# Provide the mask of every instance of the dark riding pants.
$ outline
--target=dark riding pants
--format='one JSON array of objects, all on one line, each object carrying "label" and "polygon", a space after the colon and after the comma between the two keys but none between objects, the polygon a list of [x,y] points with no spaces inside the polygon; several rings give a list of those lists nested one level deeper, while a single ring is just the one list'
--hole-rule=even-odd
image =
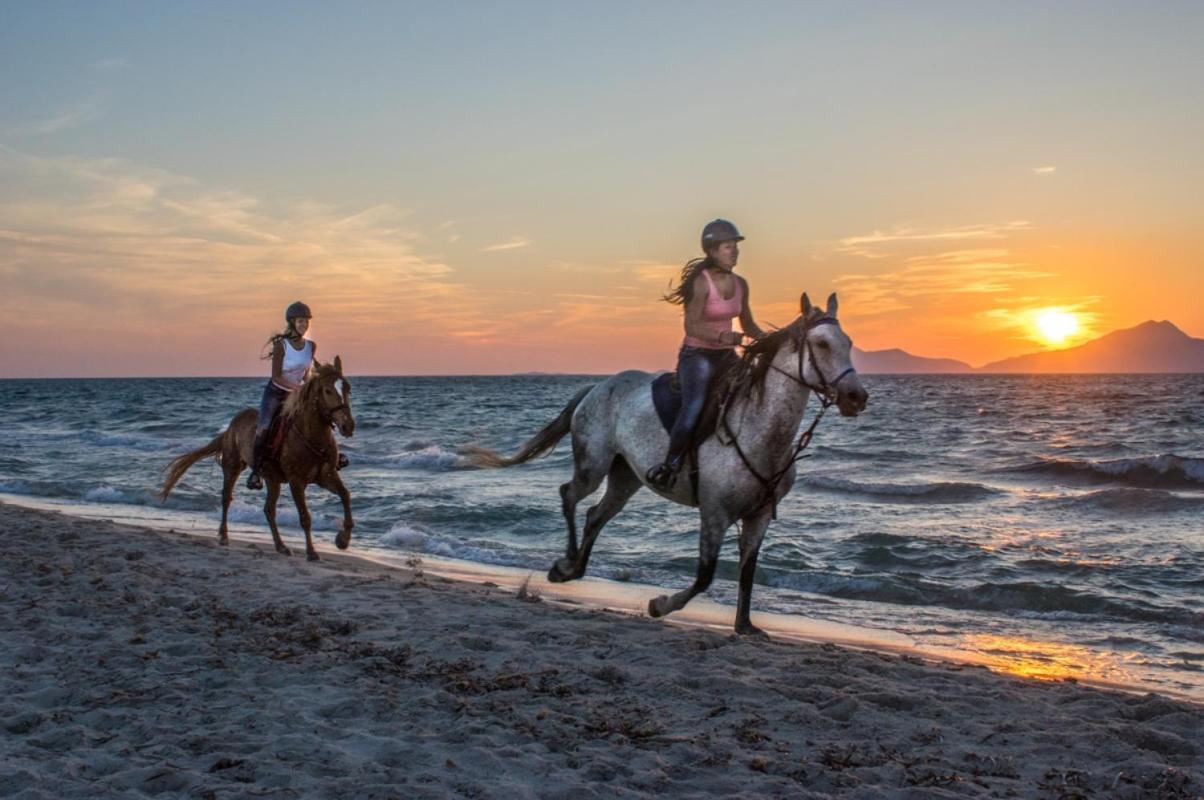
[{"label": "dark riding pants", "polygon": [[261,464],[268,431],[289,393],[269,380],[264,387],[255,434],[253,450],[252,470],[257,472]]},{"label": "dark riding pants", "polygon": [[699,348],[686,345],[680,349],[677,370],[677,374],[682,396],[682,404],[670,433],[670,443],[666,462],[679,464],[688,448],[692,434],[702,413],[712,379],[739,359],[732,348],[717,349]]}]

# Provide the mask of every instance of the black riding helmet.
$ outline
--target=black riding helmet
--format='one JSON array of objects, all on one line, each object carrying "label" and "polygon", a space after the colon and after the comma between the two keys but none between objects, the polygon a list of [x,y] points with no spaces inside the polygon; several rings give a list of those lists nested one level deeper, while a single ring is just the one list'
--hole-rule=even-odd
[{"label": "black riding helmet", "polygon": [[745,238],[739,232],[735,225],[729,221],[722,219],[716,219],[706,224],[701,234],[701,245],[704,252],[709,252],[709,249],[723,242],[732,240],[741,241]]},{"label": "black riding helmet", "polygon": [[285,314],[286,324],[296,318],[312,318],[312,314],[308,305],[300,301],[295,301],[287,307]]}]

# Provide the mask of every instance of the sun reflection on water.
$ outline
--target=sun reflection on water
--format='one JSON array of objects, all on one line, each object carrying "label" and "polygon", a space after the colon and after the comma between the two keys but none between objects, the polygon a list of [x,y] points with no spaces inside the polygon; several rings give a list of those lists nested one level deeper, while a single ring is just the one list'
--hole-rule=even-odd
[{"label": "sun reflection on water", "polygon": [[1123,655],[1100,652],[1078,645],[988,634],[969,634],[963,638],[962,647],[981,654],[986,664],[996,670],[1028,678],[1043,680],[1081,679],[1123,683],[1128,682],[1135,677],[1121,666]]}]

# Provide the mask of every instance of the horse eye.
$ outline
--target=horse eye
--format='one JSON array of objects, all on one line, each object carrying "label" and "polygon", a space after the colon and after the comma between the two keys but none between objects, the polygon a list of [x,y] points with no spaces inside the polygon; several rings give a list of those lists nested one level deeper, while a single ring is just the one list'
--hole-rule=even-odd
[{"label": "horse eye", "polygon": [[822,349],[829,349],[829,344],[826,342],[821,341],[818,346]]}]

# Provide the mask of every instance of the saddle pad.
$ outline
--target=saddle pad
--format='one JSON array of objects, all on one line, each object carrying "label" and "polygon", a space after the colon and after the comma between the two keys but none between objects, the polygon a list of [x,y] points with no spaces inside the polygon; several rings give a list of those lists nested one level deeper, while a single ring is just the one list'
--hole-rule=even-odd
[{"label": "saddle pad", "polygon": [[652,399],[659,418],[666,431],[670,432],[676,420],[682,401],[680,389],[675,372],[668,372],[654,379],[651,384]]}]

